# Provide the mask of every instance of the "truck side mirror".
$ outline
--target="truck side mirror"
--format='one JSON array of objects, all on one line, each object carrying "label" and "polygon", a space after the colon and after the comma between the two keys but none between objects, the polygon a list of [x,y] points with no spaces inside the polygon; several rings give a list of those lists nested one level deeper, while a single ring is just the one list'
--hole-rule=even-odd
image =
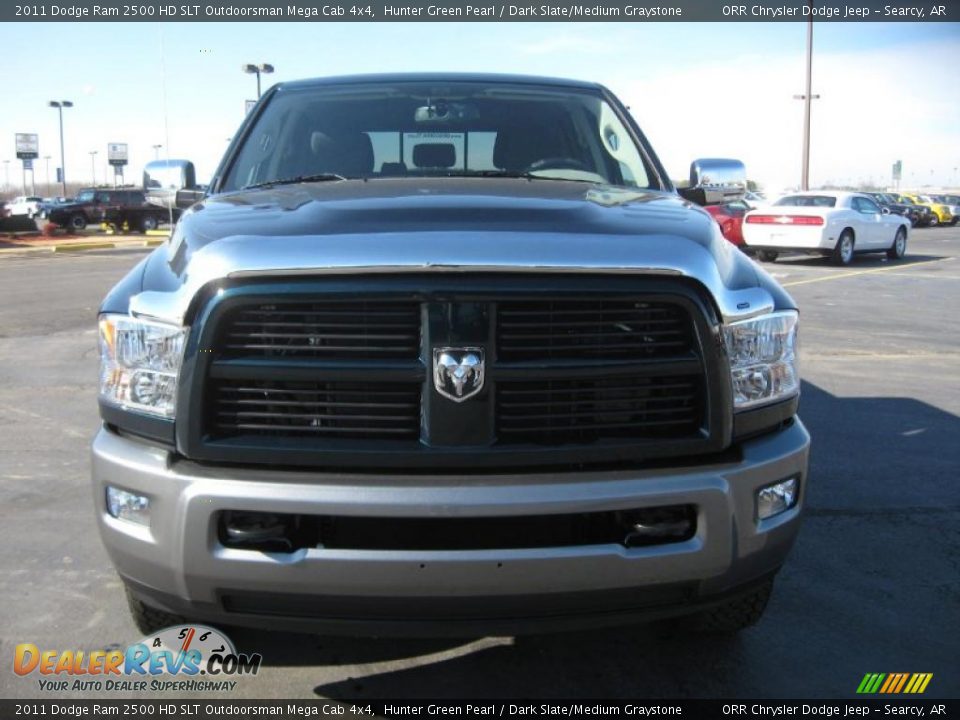
[{"label": "truck side mirror", "polygon": [[747,191],[747,183],[745,165],[740,161],[734,159],[707,158],[695,160],[691,163],[690,170],[689,187],[677,189],[681,196],[698,205],[713,205],[742,199]]}]

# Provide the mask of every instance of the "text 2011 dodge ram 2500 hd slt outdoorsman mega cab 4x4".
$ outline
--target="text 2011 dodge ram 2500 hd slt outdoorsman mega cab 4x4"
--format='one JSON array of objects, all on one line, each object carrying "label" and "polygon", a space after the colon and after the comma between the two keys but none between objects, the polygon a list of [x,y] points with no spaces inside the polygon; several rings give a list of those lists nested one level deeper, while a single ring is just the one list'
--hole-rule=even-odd
[{"label": "text 2011 dodge ram 2500 hd slt outdoorsman mega cab 4x4", "polygon": [[761,269],[724,239],[712,218],[690,200],[744,186],[742,164],[704,160],[692,166],[694,186],[678,193],[624,106],[600,85],[550,79],[476,75],[380,75],[282,83],[267,92],[237,132],[202,201],[183,213],[169,242],[146,258],[110,292],[99,311],[101,428],[93,444],[93,486],[100,531],[142,630],[188,620],[365,635],[536,631],[689,614],[702,626],[733,630],[757,621],[798,530],[807,477],[809,436],[798,418],[797,309],[792,299]]}]

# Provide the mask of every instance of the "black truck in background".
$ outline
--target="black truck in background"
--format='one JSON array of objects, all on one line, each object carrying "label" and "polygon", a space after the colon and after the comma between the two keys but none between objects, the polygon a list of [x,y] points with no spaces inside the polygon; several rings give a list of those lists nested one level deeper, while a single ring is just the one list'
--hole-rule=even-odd
[{"label": "black truck in background", "polygon": [[183,211],[203,196],[204,190],[197,186],[194,164],[187,160],[159,160],[148,163],[144,169],[142,189],[134,187],[112,187],[88,188],[81,190],[73,201],[55,206],[48,211],[47,219],[55,225],[75,231],[81,231],[91,224],[105,223],[118,229],[145,232],[156,229],[163,223],[175,223]]}]

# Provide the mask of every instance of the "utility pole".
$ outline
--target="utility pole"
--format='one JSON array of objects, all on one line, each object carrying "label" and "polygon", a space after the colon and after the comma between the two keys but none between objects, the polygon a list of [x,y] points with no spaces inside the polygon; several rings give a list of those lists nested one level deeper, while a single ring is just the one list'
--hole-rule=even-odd
[{"label": "utility pole", "polygon": [[92,182],[92,186],[96,187],[95,159],[95,157],[99,152],[95,150],[93,151],[89,151],[91,158]]},{"label": "utility pole", "polygon": [[808,7],[810,11],[807,27],[806,56],[806,92],[802,95],[793,95],[794,99],[801,99],[805,101],[804,114],[801,183],[801,190],[809,190],[809,182],[810,141],[811,123],[811,108],[813,99],[819,99],[820,95],[812,94],[812,59],[813,37],[813,0],[808,0]]}]

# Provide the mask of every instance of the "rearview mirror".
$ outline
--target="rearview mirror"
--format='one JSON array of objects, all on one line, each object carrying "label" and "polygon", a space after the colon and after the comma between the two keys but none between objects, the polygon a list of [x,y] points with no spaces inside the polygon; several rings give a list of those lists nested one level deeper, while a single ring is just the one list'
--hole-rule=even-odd
[{"label": "rearview mirror", "polygon": [[689,187],[677,190],[685,199],[700,205],[708,205],[719,204],[744,198],[747,188],[747,182],[745,166],[741,161],[733,159],[710,158],[694,160],[690,167]]},{"label": "rearview mirror", "polygon": [[415,111],[414,119],[416,123],[449,123],[468,120],[476,120],[479,116],[478,109],[474,106],[466,103],[450,102],[441,99],[431,100],[427,106],[418,107]]}]

